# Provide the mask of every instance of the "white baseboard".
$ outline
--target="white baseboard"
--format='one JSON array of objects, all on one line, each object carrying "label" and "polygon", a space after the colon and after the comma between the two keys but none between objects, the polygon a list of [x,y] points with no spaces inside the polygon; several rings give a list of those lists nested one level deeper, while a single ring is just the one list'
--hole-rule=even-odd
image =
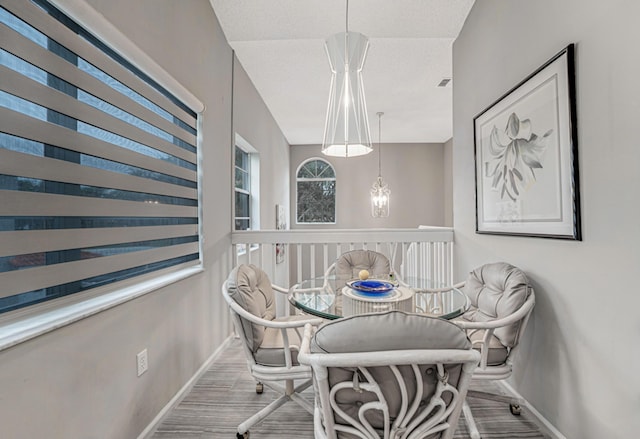
[{"label": "white baseboard", "polygon": [[218,357],[228,346],[234,338],[234,334],[231,334],[213,353],[203,364],[198,370],[185,384],[163,408],[145,429],[140,434],[137,439],[146,439],[150,437],[168,414],[174,409],[191,390],[202,375],[210,368],[212,364]]},{"label": "white baseboard", "polygon": [[542,432],[548,435],[553,439],[567,439],[556,427],[543,416],[524,398],[509,384],[505,381],[496,381],[496,385],[497,384],[502,387],[505,391],[522,400],[528,412],[530,412],[533,416],[538,422],[541,428]]}]

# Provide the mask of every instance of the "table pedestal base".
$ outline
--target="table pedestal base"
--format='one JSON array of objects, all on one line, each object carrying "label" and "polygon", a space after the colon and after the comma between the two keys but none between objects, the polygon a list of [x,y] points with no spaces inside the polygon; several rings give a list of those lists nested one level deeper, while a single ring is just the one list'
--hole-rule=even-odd
[{"label": "table pedestal base", "polygon": [[343,316],[347,316],[377,312],[383,312],[391,310],[396,310],[408,312],[415,312],[415,308],[413,300],[414,290],[403,287],[398,287],[393,290],[387,295],[379,297],[363,295],[348,287],[344,287],[342,294],[342,306]]}]

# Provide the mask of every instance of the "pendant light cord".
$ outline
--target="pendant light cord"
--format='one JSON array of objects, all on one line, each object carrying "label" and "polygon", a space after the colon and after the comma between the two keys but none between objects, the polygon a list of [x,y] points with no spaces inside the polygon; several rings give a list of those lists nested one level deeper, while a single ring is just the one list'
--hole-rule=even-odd
[{"label": "pendant light cord", "polygon": [[377,176],[381,177],[381,156],[382,152],[381,145],[381,118],[384,113],[382,112],[378,112],[377,115],[378,115],[379,123],[378,143],[379,147],[379,158],[378,162],[379,166],[379,175]]},{"label": "pendant light cord", "polygon": [[345,32],[348,33],[348,16],[349,2],[350,1],[346,0],[346,13],[345,15],[346,19],[345,28]]}]

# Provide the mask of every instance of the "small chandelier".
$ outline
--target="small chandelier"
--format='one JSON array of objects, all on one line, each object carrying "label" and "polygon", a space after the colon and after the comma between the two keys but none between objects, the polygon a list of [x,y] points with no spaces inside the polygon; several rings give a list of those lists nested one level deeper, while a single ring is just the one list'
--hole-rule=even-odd
[{"label": "small chandelier", "polygon": [[377,179],[373,184],[370,191],[371,197],[371,213],[374,218],[387,217],[389,216],[390,208],[390,190],[387,183],[384,182],[381,173],[381,147],[380,134],[381,118],[384,113],[380,112],[377,113],[378,119],[379,132],[378,135],[379,157],[378,156],[379,171]]},{"label": "small chandelier", "polygon": [[370,139],[368,118],[362,78],[362,71],[369,45],[367,37],[362,34],[348,31],[348,0],[346,0],[346,32],[331,35],[326,41],[325,46],[332,74],[328,106],[323,139],[322,153],[329,156],[344,157],[353,157],[366,154],[372,151]]}]

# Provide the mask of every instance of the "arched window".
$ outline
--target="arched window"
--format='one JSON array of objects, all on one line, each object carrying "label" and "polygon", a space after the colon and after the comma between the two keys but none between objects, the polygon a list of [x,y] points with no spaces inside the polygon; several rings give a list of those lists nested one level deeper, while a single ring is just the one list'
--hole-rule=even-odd
[{"label": "arched window", "polygon": [[327,162],[321,159],[310,159],[301,164],[296,175],[296,192],[297,196],[296,209],[296,217],[297,223],[335,223],[335,197],[336,183],[335,172],[332,166]]}]

